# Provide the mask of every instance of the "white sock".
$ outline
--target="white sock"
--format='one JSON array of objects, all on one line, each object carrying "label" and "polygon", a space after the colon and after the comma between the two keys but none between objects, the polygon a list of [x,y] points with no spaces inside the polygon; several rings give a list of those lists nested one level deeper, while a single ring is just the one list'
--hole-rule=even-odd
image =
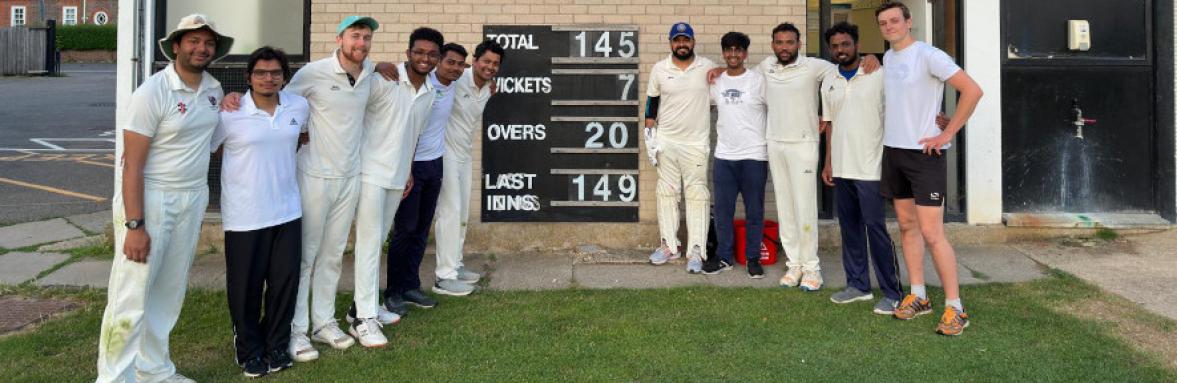
[{"label": "white sock", "polygon": [[925,285],[911,285],[911,294],[915,295],[921,299],[926,300],[928,299]]},{"label": "white sock", "polygon": [[957,299],[945,300],[945,307],[950,307],[948,306],[954,307],[957,311],[958,312],[964,312],[963,307],[960,299],[959,298]]}]

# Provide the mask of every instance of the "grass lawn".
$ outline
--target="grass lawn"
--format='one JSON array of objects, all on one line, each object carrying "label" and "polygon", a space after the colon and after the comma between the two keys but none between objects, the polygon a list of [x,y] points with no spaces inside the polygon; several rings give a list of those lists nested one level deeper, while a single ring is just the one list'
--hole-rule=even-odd
[{"label": "grass lawn", "polygon": [[[413,311],[403,322],[385,329],[391,340],[390,349],[370,350],[356,346],[341,352],[320,347],[321,359],[266,378],[273,381],[454,381],[929,381],[1177,381],[1177,372],[1157,355],[1138,350],[1114,335],[1113,324],[1076,317],[1065,309],[1084,301],[1111,304],[1118,300],[1072,277],[1059,274],[1036,282],[965,287],[964,295],[974,322],[963,336],[951,338],[934,334],[936,314],[905,322],[869,313],[873,303],[834,305],[827,300],[832,291],[809,294],[792,289],[730,289],[707,287],[649,290],[568,290],[537,292],[484,292],[461,299],[443,298],[437,309]],[[25,295],[65,295],[87,302],[85,309],[27,332],[0,338],[0,381],[93,381],[98,332],[104,295],[102,291],[18,290]],[[243,381],[232,358],[231,331],[223,292],[192,291],[172,338],[172,354],[181,372],[199,381]],[[1165,338],[1177,331],[1172,321],[1134,311]],[[942,295],[932,292],[938,315]],[[339,312],[350,297],[341,296]]]}]

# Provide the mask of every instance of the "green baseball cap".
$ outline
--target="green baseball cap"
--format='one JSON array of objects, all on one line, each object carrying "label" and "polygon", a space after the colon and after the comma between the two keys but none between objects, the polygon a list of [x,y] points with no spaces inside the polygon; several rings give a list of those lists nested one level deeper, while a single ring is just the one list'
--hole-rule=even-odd
[{"label": "green baseball cap", "polygon": [[354,25],[359,24],[366,25],[374,32],[379,28],[379,24],[374,18],[354,15],[344,18],[343,20],[339,25],[337,29],[337,35],[341,34],[348,28]]}]

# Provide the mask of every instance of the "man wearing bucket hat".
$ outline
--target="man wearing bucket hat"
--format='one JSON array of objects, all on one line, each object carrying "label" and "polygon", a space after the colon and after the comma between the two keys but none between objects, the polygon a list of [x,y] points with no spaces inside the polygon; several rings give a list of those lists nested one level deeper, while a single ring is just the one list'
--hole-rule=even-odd
[{"label": "man wearing bucket hat", "polygon": [[651,146],[650,141],[655,141],[651,158],[658,170],[657,199],[657,212],[660,235],[660,244],[650,257],[651,264],[660,265],[680,257],[678,248],[679,198],[684,196],[688,237],[688,257],[687,272],[701,273],[707,234],[709,227],[710,193],[707,187],[710,137],[710,100],[707,74],[717,64],[704,57],[694,55],[694,29],[684,21],[673,25],[669,34],[670,56],[652,66],[647,92],[645,123],[647,130],[647,150]]},{"label": "man wearing bucket hat", "polygon": [[171,63],[148,79],[134,91],[125,123],[117,127],[115,185],[113,204],[115,251],[99,342],[97,382],[149,381],[192,382],[178,373],[169,356],[168,336],[179,316],[188,280],[188,275],[208,198],[207,178],[210,141],[219,120],[218,107],[224,95],[220,83],[204,70],[211,63],[225,56],[232,46],[233,39],[218,33],[213,23],[204,15],[194,14],[181,18],[175,30],[159,41],[159,48]]},{"label": "man wearing bucket hat", "polygon": [[[380,25],[370,17],[348,16],[337,27],[337,49],[331,56],[308,64],[294,75],[287,90],[307,98],[310,106],[309,144],[299,150],[298,173],[303,213],[303,253],[299,286],[289,351],[294,361],[305,362],[318,358],[318,352],[311,346],[310,339],[327,344],[336,349],[345,349],[354,344],[354,340],[338,327],[335,317],[335,300],[344,251],[360,193],[361,152],[365,111],[369,96],[373,67],[367,60],[373,33]],[[361,332],[380,332],[380,325],[374,320],[365,322]],[[306,337],[309,329],[312,338]]]}]

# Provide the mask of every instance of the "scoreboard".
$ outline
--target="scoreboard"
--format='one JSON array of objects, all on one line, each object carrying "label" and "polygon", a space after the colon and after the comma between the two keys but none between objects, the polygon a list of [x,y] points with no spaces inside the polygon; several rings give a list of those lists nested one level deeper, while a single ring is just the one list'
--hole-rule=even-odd
[{"label": "scoreboard", "polygon": [[484,26],[484,36],[500,43],[506,51],[496,82],[497,91],[484,110],[482,132],[481,222],[636,222],[638,218],[640,112],[638,98],[638,27],[628,25],[554,26],[511,26]]}]

